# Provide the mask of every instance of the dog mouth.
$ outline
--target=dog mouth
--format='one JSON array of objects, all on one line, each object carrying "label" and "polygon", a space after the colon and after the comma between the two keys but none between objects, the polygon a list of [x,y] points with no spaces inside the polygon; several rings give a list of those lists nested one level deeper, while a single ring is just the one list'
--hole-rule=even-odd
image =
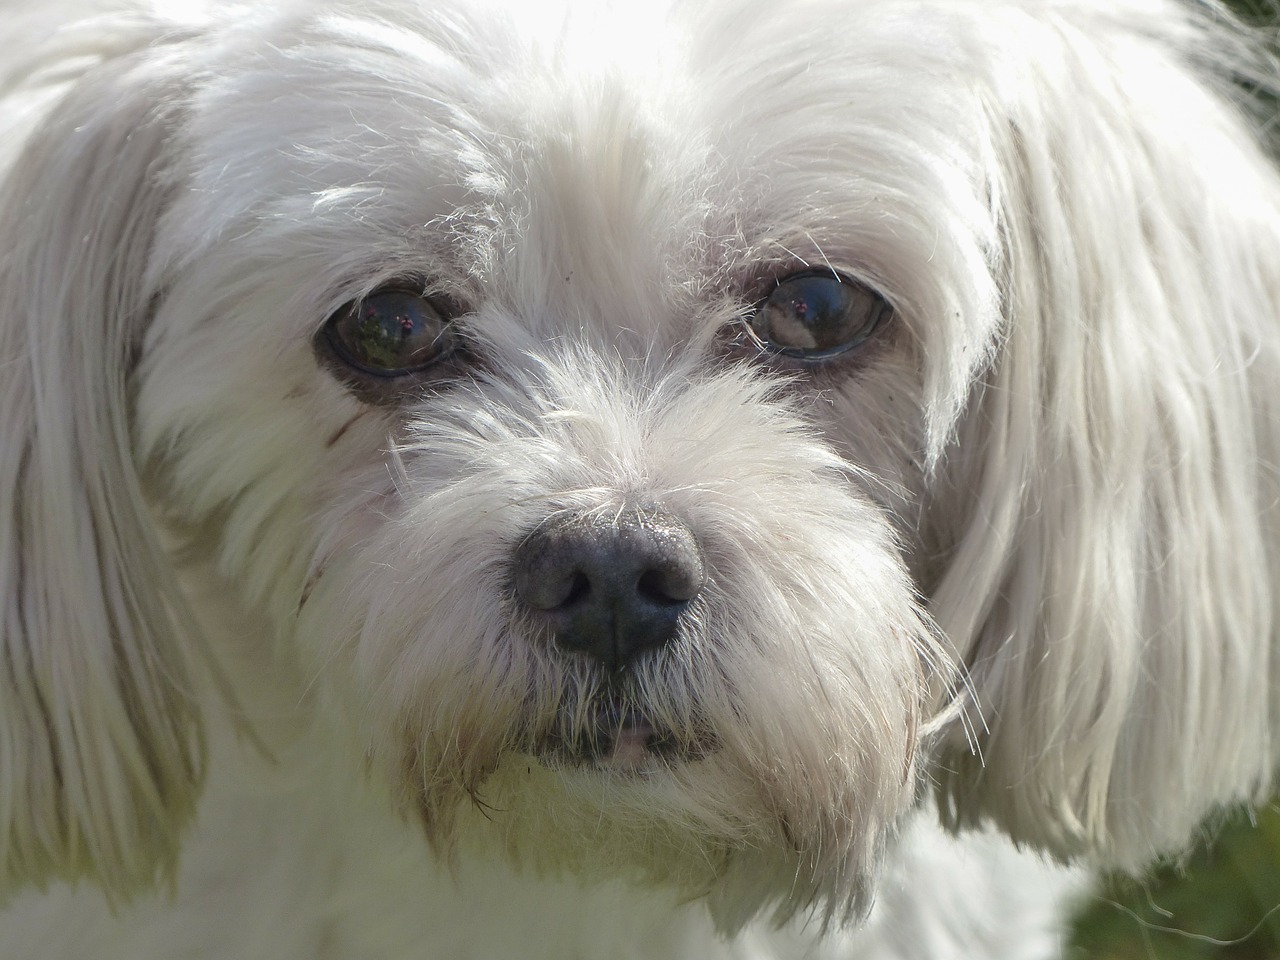
[{"label": "dog mouth", "polygon": [[619,695],[605,695],[595,699],[571,722],[561,724],[542,739],[535,749],[535,753],[557,766],[593,769],[628,774],[638,774],[660,767],[698,760],[714,750],[714,739],[704,732],[678,735],[649,716],[639,707]]}]

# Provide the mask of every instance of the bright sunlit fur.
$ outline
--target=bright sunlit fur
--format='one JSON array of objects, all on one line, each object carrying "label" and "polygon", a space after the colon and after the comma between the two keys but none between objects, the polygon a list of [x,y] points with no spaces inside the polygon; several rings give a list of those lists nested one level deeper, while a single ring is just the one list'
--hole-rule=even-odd
[{"label": "bright sunlit fur", "polygon": [[[820,0],[637,4],[452,0],[294,0],[250,5],[9,0],[0,14],[0,847],[0,955],[9,960],[164,957],[431,960],[460,957],[1049,958],[1080,874],[1039,858],[1138,869],[1187,845],[1203,817],[1273,786],[1280,413],[1280,183],[1236,81],[1271,84],[1271,64],[1219,8],[1160,0]],[[634,508],[678,517],[695,536],[709,575],[672,641],[615,678],[554,644],[512,591],[512,555],[534,529],[574,513],[608,520]],[[406,277],[459,305],[466,352],[427,382],[378,386],[396,402],[371,403],[314,344],[326,317],[388,282]],[[880,291],[895,315],[853,354],[812,366],[761,353],[743,323],[776,279],[829,268]],[[605,695],[655,724],[672,748],[637,761],[567,764],[546,745],[579,734]]]}]

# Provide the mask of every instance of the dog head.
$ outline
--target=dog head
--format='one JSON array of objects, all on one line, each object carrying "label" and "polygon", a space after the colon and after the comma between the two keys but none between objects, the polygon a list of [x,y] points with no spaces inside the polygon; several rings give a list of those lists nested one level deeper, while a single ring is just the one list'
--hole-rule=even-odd
[{"label": "dog head", "polygon": [[847,2],[568,11],[394,1],[313,3],[176,18],[117,12],[31,48],[5,94],[0,250],[3,664],[0,793],[6,883],[88,874],[122,895],[170,866],[201,780],[200,714],[190,677],[216,658],[173,575],[161,520],[210,557],[265,635],[314,657],[325,703],[345,712],[365,751],[444,856],[485,845],[534,868],[662,882],[707,899],[726,928],[768,908],[780,919],[814,904],[833,919],[858,911],[885,837],[929,774],[953,825],[992,819],[1019,841],[1133,867],[1182,843],[1214,804],[1254,796],[1271,778],[1274,444],[1277,181],[1225,91],[1194,58],[1208,48],[1246,63],[1236,35],[1171,4]]}]

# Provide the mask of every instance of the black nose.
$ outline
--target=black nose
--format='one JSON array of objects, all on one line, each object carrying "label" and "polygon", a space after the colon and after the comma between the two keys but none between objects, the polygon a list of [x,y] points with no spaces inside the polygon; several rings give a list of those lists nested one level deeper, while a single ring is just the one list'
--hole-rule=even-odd
[{"label": "black nose", "polygon": [[628,510],[616,515],[577,514],[542,525],[523,541],[515,554],[514,583],[517,596],[547,622],[560,648],[587,653],[611,671],[621,670],[642,653],[666,645],[676,634],[680,615],[705,586],[704,562],[695,536],[683,522],[663,512]]}]

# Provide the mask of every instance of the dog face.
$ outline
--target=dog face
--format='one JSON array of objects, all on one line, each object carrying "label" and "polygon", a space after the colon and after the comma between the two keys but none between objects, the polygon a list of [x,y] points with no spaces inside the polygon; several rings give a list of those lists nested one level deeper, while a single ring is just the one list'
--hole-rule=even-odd
[{"label": "dog face", "polygon": [[211,557],[268,642],[288,643],[312,659],[319,688],[442,855],[498,853],[535,868],[660,882],[708,900],[723,926],[815,905],[836,919],[858,910],[886,835],[930,769],[953,822],[994,818],[1020,840],[1133,865],[1181,841],[1212,803],[1250,794],[1269,778],[1272,479],[1262,475],[1275,427],[1265,386],[1274,366],[1276,181],[1242,124],[1189,59],[1205,27],[1170,6],[1168,27],[1151,27],[1143,10],[867,0],[861,2],[579,11],[404,3],[304,5],[182,22],[119,18],[99,60],[10,93],[12,124],[30,135],[4,171],[0,311],[6,368],[5,668],[16,698],[5,710],[9,878],[87,872],[122,892],[172,854],[199,777],[198,714],[184,679],[206,654],[157,534],[158,518]]}]

